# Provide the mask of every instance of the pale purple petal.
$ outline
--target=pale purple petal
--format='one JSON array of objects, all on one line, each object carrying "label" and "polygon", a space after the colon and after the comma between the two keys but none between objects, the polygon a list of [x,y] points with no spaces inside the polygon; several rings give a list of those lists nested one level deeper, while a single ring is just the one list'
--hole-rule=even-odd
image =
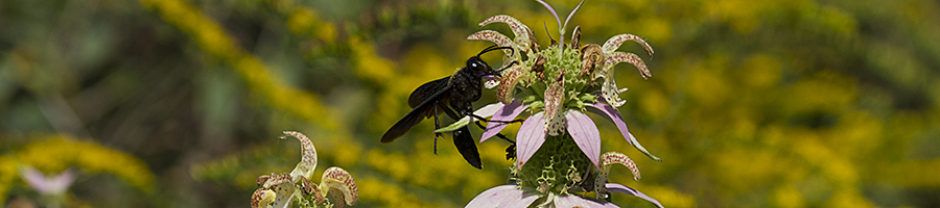
[{"label": "pale purple petal", "polygon": [[587,106],[591,106],[593,110],[592,111],[601,115],[615,123],[617,127],[626,140],[637,149],[652,159],[659,161],[661,161],[660,158],[648,152],[636,139],[630,132],[617,109],[603,103],[598,102]]},{"label": "pale purple petal", "polygon": [[535,194],[528,194],[514,185],[502,185],[491,188],[478,195],[465,206],[468,208],[481,208],[504,207],[527,207],[540,197]]},{"label": "pale purple petal", "polygon": [[654,204],[658,207],[663,208],[663,206],[661,203],[654,199],[632,188],[624,186],[624,185],[612,183],[607,183],[605,186],[609,192],[610,191],[624,193],[636,196]]},{"label": "pale purple petal", "polygon": [[513,100],[509,105],[505,105],[495,111],[495,112],[490,119],[491,120],[486,127],[486,128],[481,137],[480,141],[481,143],[494,136],[497,134],[510,123],[506,123],[513,120],[527,108],[527,106],[523,105],[521,101],[517,99],[513,99]]},{"label": "pale purple petal", "polygon": [[618,206],[612,203],[595,201],[593,200],[583,198],[577,195],[569,194],[564,196],[558,196],[554,197],[553,204],[558,208],[566,208],[579,207],[592,208],[596,207],[603,208],[618,208]]},{"label": "pale purple petal", "polygon": [[567,121],[567,130],[582,151],[591,161],[597,167],[599,167],[598,159],[600,155],[600,147],[601,143],[599,131],[591,119],[587,115],[576,110],[568,110],[565,116]]},{"label": "pale purple petal", "polygon": [[505,105],[501,103],[496,102],[498,103],[489,104],[480,108],[475,111],[474,112],[475,115],[483,117],[489,117],[493,115]]},{"label": "pale purple petal", "polygon": [[41,194],[46,194],[51,195],[64,193],[65,191],[75,179],[74,173],[70,168],[53,177],[49,178],[37,170],[31,167],[25,167],[21,169],[21,174],[23,178],[27,183],[27,184]]},{"label": "pale purple petal", "polygon": [[516,138],[517,148],[517,167],[521,167],[529,160],[545,141],[546,131],[544,127],[545,120],[543,112],[539,112],[526,119],[521,126]]}]

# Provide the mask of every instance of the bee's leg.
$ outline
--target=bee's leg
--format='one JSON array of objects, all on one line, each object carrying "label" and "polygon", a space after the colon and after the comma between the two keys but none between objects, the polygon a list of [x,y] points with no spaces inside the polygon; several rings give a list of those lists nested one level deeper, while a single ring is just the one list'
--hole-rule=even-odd
[{"label": "bee's leg", "polygon": [[506,151],[506,158],[507,160],[511,160],[516,158],[516,148],[515,144],[511,144],[505,151]]},{"label": "bee's leg", "polygon": [[[500,133],[497,133],[496,136],[510,143],[510,145],[506,150],[506,158],[507,160],[511,160],[516,158],[516,148],[515,144],[516,145],[515,141],[511,140],[504,135]],[[485,120],[485,119],[479,117],[479,116],[471,114],[472,116],[470,117],[478,117],[480,120],[474,122],[477,126],[485,131],[488,129],[479,121],[482,120],[486,121]],[[500,125],[505,125],[506,123],[502,124]]]},{"label": "bee's leg", "polygon": [[[507,125],[509,124],[522,122],[525,120],[519,119],[508,121],[488,120],[480,116],[474,114],[470,114],[473,115],[470,117],[475,117],[479,120],[485,121],[488,122],[495,122],[500,123],[497,125]],[[515,144],[515,141],[509,139],[505,136],[498,132],[496,136],[504,140],[513,144]],[[478,126],[483,130],[487,130],[487,128],[477,121],[476,124]]]},{"label": "bee's leg", "polygon": [[471,117],[488,122],[495,122],[503,124],[505,124],[520,123],[524,121],[523,119],[519,119],[508,121],[495,120],[491,120],[484,118],[481,116],[475,114],[471,114]]},{"label": "bee's leg", "polygon": [[438,105],[440,108],[442,110],[450,117],[455,120],[459,120],[460,118],[457,113],[456,113],[448,107],[442,103],[438,102]]},{"label": "bee's leg", "polygon": [[[435,130],[440,128],[440,125],[438,115],[438,108],[439,107],[435,106],[433,108],[433,114],[435,125]],[[436,132],[433,134],[435,134],[433,148],[433,152],[436,156],[437,152],[437,143],[438,139],[441,134]]]},{"label": "bee's leg", "polygon": [[[459,120],[460,118],[457,113],[456,113],[451,109],[449,108],[444,104],[440,102],[437,103],[437,104],[439,108],[443,111],[450,117],[455,120]],[[436,107],[435,110],[437,109]]]},{"label": "bee's leg", "polygon": [[[474,123],[474,118],[476,117],[480,117],[473,114],[474,111],[472,105],[467,105],[467,106],[464,112],[461,113],[463,113],[470,116],[468,116],[469,120],[469,123]],[[480,118],[482,118],[481,116]],[[479,123],[478,124],[479,126]]]},{"label": "bee's leg", "polygon": [[[515,141],[509,139],[504,135],[500,133],[497,133],[496,136],[508,142],[515,144]],[[475,122],[474,122],[477,126],[485,131],[487,129],[479,120]]]}]

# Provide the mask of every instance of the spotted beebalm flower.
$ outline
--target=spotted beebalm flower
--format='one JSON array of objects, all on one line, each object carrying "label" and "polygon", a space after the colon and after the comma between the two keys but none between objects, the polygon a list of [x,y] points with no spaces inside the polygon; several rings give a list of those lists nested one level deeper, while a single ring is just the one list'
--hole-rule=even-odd
[{"label": "spotted beebalm flower", "polygon": [[251,196],[251,207],[282,208],[289,207],[296,200],[301,207],[342,207],[354,205],[358,197],[357,185],[351,175],[340,167],[329,167],[322,175],[320,184],[315,184],[311,182],[317,161],[316,150],[312,142],[304,134],[294,131],[285,131],[281,139],[285,139],[289,136],[296,138],[301,142],[302,150],[301,162],[289,173],[275,173],[259,176],[256,182],[259,187]]},{"label": "spotted beebalm flower", "polygon": [[[617,207],[612,204],[600,200],[608,197],[607,192],[627,193],[644,199],[661,207],[657,201],[631,188],[615,183],[608,183],[607,176],[612,165],[620,164],[630,168],[635,180],[639,180],[639,172],[634,163],[624,154],[612,152],[601,155],[600,134],[592,119],[584,113],[590,111],[600,115],[615,123],[625,140],[651,159],[660,160],[645,149],[629,131],[617,108],[626,102],[618,95],[626,89],[619,89],[614,79],[614,66],[624,62],[632,64],[644,79],[652,75],[640,57],[633,53],[617,51],[621,44],[628,41],[640,44],[651,57],[653,49],[647,42],[635,35],[629,34],[615,35],[602,45],[592,44],[582,44],[580,26],[574,27],[569,43],[564,40],[567,25],[583,2],[573,9],[563,23],[553,8],[541,0],[537,0],[553,14],[558,24],[559,33],[558,41],[552,40],[550,45],[545,48],[540,48],[530,28],[509,15],[497,15],[480,22],[481,27],[497,22],[507,24],[513,33],[513,38],[491,30],[484,30],[470,35],[467,39],[490,41],[501,47],[512,47],[515,53],[506,53],[513,63],[496,78],[487,82],[487,87],[496,87],[498,103],[489,105],[476,112],[478,116],[490,117],[490,121],[479,142],[485,141],[495,135],[524,112],[528,112],[515,138],[516,160],[512,168],[512,185],[498,186],[484,192],[471,201],[468,207],[527,207],[535,204],[541,207]],[[467,123],[458,122],[439,131],[456,129]],[[594,196],[582,194],[592,192]]]}]

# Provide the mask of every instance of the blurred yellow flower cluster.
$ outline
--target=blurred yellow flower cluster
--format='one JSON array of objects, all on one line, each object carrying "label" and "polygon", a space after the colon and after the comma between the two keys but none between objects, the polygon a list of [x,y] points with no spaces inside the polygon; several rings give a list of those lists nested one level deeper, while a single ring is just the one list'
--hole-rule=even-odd
[{"label": "blurred yellow flower cluster", "polygon": [[0,205],[6,196],[5,192],[9,190],[19,176],[19,168],[26,166],[33,167],[47,174],[59,173],[69,168],[78,168],[84,173],[94,174],[105,173],[113,174],[133,187],[148,193],[152,193],[154,189],[154,176],[146,165],[139,159],[133,156],[101,145],[93,141],[74,138],[67,135],[49,135],[32,138],[35,142],[30,143],[9,154],[0,156],[0,197]]},{"label": "blurred yellow flower cluster", "polygon": [[7,193],[12,187],[14,180],[16,180],[18,176],[18,171],[15,159],[11,156],[7,155],[2,155],[4,156],[0,156],[0,196],[4,196],[0,199],[0,203],[4,203],[6,199]]},{"label": "blurred yellow flower cluster", "polygon": [[[259,95],[272,106],[289,112],[306,120],[313,121],[324,127],[333,129],[337,128],[335,121],[327,119],[339,117],[329,116],[332,111],[320,103],[319,98],[315,95],[297,89],[284,83],[280,77],[273,75],[268,66],[256,57],[244,51],[218,24],[207,17],[202,12],[185,1],[179,0],[141,0],[141,4],[158,12],[165,20],[191,36],[194,40],[207,54],[217,58],[234,68],[255,93]],[[308,19],[313,17],[311,11],[299,10],[294,18],[305,18],[309,20],[293,20],[297,23],[291,25],[294,30],[302,31],[317,20]],[[332,38],[332,33],[328,32],[317,37]]]}]

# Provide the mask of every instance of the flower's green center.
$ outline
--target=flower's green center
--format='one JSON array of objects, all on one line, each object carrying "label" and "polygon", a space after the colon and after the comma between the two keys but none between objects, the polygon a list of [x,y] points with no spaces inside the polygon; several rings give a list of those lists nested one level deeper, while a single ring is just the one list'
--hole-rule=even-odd
[{"label": "flower's green center", "polygon": [[[565,47],[555,44],[538,53],[546,59],[543,72],[532,71],[530,76],[537,85],[530,85],[537,96],[541,97],[544,87],[561,80],[563,73],[564,89],[564,99],[562,103],[563,108],[573,107],[579,109],[583,109],[583,104],[597,102],[595,97],[590,91],[591,83],[595,81],[592,76],[581,71],[582,63],[580,51],[569,47]],[[543,100],[541,98],[536,100]]]},{"label": "flower's green center", "polygon": [[527,163],[523,166],[521,170],[516,172],[514,176],[520,186],[524,188],[529,188],[544,193],[552,192],[565,194],[574,191],[581,191],[588,174],[592,167],[592,162],[584,155],[568,134],[564,134],[559,136],[548,136],[545,142]]},{"label": "flower's green center", "polygon": [[580,53],[576,49],[572,49],[568,47],[560,47],[563,45],[554,45],[540,52],[542,56],[546,57],[547,61],[545,63],[545,75],[543,81],[550,82],[557,81],[560,73],[564,73],[566,82],[566,86],[576,80],[581,80],[579,72],[581,65]]}]

